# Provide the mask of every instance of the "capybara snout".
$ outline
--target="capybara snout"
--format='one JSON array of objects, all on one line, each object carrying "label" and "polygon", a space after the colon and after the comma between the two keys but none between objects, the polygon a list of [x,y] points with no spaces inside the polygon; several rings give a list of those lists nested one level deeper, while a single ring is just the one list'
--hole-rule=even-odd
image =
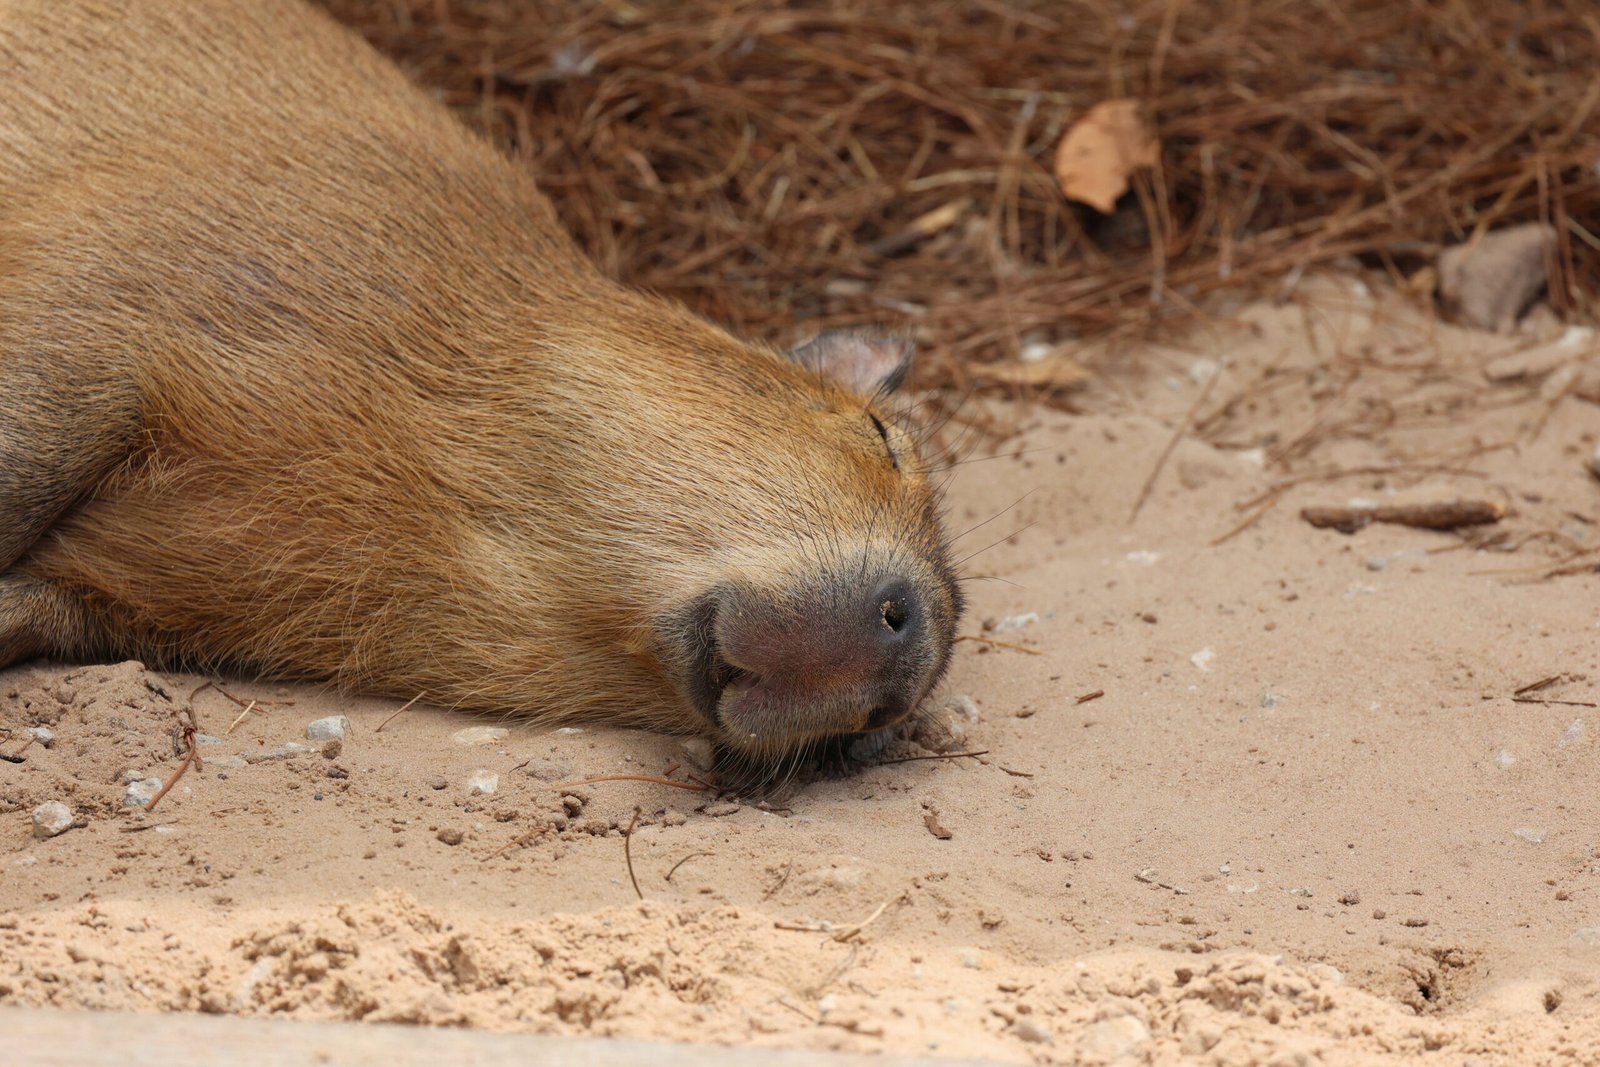
[{"label": "capybara snout", "polygon": [[357,38],[300,0],[20,0],[0,4],[0,440],[0,665],[29,656],[110,657],[330,681],[345,689],[549,720],[583,718],[708,733],[745,755],[790,753],[826,736],[876,729],[902,719],[938,681],[948,659],[961,603],[925,462],[889,397],[906,373],[908,346],[870,333],[828,332],[788,353],[741,341],[674,304],[607,279],[576,248],[526,169],[501,156]]},{"label": "capybara snout", "polygon": [[753,755],[785,750],[803,741],[888,728],[906,718],[946,669],[961,604],[959,590],[942,559],[875,560],[869,551],[853,567],[802,570],[773,585],[719,584],[695,600],[686,610],[666,620],[663,635],[678,686],[708,725],[728,746]]}]

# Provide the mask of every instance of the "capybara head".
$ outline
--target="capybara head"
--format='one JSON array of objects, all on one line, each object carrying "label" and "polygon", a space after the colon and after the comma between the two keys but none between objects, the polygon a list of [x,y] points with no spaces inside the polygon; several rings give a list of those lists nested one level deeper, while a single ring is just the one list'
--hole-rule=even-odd
[{"label": "capybara head", "polygon": [[738,408],[723,425],[702,425],[703,443],[681,448],[713,447],[720,470],[714,485],[694,485],[693,460],[677,472],[686,507],[704,506],[710,520],[682,545],[681,567],[662,583],[666,594],[652,624],[652,649],[673,687],[719,742],[734,753],[757,760],[793,752],[816,740],[884,729],[904,720],[944,674],[963,603],[941,527],[938,501],[912,430],[893,404],[892,395],[906,372],[911,351],[903,341],[832,331],[724,386],[724,400]]}]

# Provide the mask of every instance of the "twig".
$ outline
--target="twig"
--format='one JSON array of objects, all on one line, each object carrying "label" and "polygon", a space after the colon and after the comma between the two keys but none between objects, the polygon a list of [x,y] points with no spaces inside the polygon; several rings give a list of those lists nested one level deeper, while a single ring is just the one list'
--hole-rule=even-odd
[{"label": "twig", "polygon": [[626,864],[631,883],[640,901],[645,899],[636,877],[631,857],[631,842],[632,836],[642,814],[642,810],[639,806],[635,806],[632,819],[627,830],[624,835],[624,850]]},{"label": "twig", "polygon": [[414,697],[388,716],[375,728],[374,733],[381,732],[388,723],[410,708],[422,698],[423,694],[421,693]]},{"label": "twig", "polygon": [[1041,655],[1042,651],[1013,643],[1000,641],[977,635],[963,635],[955,638],[955,642],[973,641],[982,642],[990,646],[1016,651],[1035,656]]},{"label": "twig", "polygon": [[[194,697],[200,692],[208,688],[214,689],[237,706],[244,707],[247,702],[228,691],[221,684],[207,679],[190,692],[188,703],[192,704]],[[248,702],[265,706],[291,706],[295,705],[295,700],[278,700],[274,701],[262,700]]]},{"label": "twig", "polygon": [[1513,696],[1522,696],[1548,688],[1564,680],[1565,674],[1557,674],[1544,677],[1536,681],[1529,683],[1514,690]]},{"label": "twig", "polygon": [[978,757],[989,754],[989,750],[979,750],[967,752],[918,755],[881,760],[875,765],[880,766],[927,760],[941,760]]},{"label": "twig", "polygon": [[695,792],[705,792],[710,790],[711,786],[703,783],[699,784],[681,782],[659,776],[647,775],[601,775],[558,784],[554,788],[560,790],[605,782],[622,781],[635,781],[663,785]]},{"label": "twig", "polygon": [[224,736],[230,735],[233,730],[256,706],[256,701],[252,700],[239,714],[230,724],[224,732]]},{"label": "twig", "polygon": [[481,862],[486,862],[490,859],[503,855],[515,847],[523,847],[552,830],[551,826],[547,824],[518,836],[499,849],[483,857]]},{"label": "twig", "polygon": [[1155,482],[1171,455],[1187,432],[1200,408],[1206,403],[1225,369],[1220,364],[1203,387],[1201,391],[1180,422],[1147,477],[1131,510],[1128,521],[1130,525],[1136,520],[1153,489]]},{"label": "twig", "polygon": [[765,892],[762,897],[763,901],[769,899],[779,891],[787,882],[794,868],[794,861],[791,857],[783,873],[774,885]]},{"label": "twig", "polygon": [[688,854],[682,858],[670,868],[664,877],[665,881],[670,882],[676,871],[685,863],[692,859],[703,856],[710,856],[715,854],[709,851],[696,851]]},{"label": "twig", "polygon": [[1106,694],[1103,689],[1097,689],[1079,696],[1075,700],[1075,705],[1081,705],[1102,697]]},{"label": "twig", "polygon": [[1318,528],[1332,528],[1346,534],[1353,533],[1375,522],[1434,530],[1448,530],[1465,526],[1486,525],[1500,521],[1506,514],[1506,508],[1498,502],[1483,500],[1457,500],[1433,503],[1352,507],[1309,507],[1302,509],[1301,516],[1305,521]]},{"label": "twig", "polygon": [[1513,702],[1523,704],[1555,705],[1585,707],[1600,707],[1596,702],[1559,699],[1546,699],[1527,697],[1512,697]]},{"label": "twig", "polygon": [[187,746],[187,753],[175,772],[162,787],[143,807],[144,812],[151,812],[158,803],[176,784],[191,764],[201,766],[195,739],[196,729],[192,722],[183,728],[183,738]]}]

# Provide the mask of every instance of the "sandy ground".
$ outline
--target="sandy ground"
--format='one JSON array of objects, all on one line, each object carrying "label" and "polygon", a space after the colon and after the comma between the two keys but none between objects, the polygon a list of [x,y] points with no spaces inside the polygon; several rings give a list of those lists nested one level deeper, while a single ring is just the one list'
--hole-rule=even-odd
[{"label": "sandy ground", "polygon": [[[397,704],[232,679],[228,691],[256,705],[247,717],[214,688],[193,695],[203,758],[147,816],[124,804],[128,783],[174,773],[176,710],[205,679],[116,665],[26,665],[0,674],[0,756],[0,802],[0,1003],[400,1021],[541,1032],[986,1057],[1005,1062],[1301,1064],[1592,1062],[1600,1043],[1599,584],[1592,556],[1547,575],[1600,538],[1600,486],[1584,467],[1596,444],[1600,344],[1537,315],[1511,338],[1442,327],[1351,275],[1307,282],[1292,303],[1235,308],[1177,346],[1078,354],[1106,369],[1080,398],[1081,415],[975,402],[963,411],[1019,432],[966,450],[950,491],[954,524],[967,528],[973,610],[960,651],[944,697],[970,696],[978,720],[950,717],[972,757],[865,765],[762,804],[629,781],[556,788],[582,776],[692,771],[701,745],[637,732],[476,721],[417,706],[386,722]],[[1511,516],[1469,537],[1384,525],[1347,535],[1303,523],[1301,506],[1459,497],[1502,502]],[[34,837],[31,812],[52,799],[68,804],[79,825],[49,840]],[[1171,452],[1136,520],[1129,517],[1142,485],[1191,409],[1198,424]],[[334,749],[306,739],[309,721],[343,714],[351,726]],[[1238,507],[1277,487],[1272,506],[1242,532],[1213,544],[1254,514]],[[622,833],[641,809],[629,850],[643,903],[630,882]],[[929,754],[901,738],[884,757]],[[469,785],[478,771],[498,777],[488,794]],[[54,740],[22,745],[41,724]]]}]

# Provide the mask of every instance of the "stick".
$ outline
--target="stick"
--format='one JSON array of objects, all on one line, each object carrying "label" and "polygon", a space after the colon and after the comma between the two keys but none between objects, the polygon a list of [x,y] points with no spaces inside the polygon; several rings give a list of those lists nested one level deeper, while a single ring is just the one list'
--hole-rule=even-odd
[{"label": "stick", "polygon": [[883,760],[879,761],[878,766],[897,764],[925,760],[941,760],[978,757],[989,754],[989,750],[978,750],[967,752],[919,755]]},{"label": "stick", "polygon": [[706,792],[710,787],[705,784],[691,784],[657,776],[645,775],[602,775],[582,779],[571,782],[558,784],[554,788],[561,790],[603,782],[620,781],[636,781],[664,785],[695,792]]},{"label": "stick", "polygon": [[626,865],[631,882],[640,902],[645,899],[637,881],[631,857],[631,839],[642,813],[642,808],[636,806],[628,828],[624,835],[624,849]]},{"label": "stick", "polygon": [[982,642],[989,646],[1016,651],[1035,656],[1042,655],[1041,651],[1017,644],[997,640],[977,635],[963,635],[955,638],[955,642],[972,641]]},{"label": "stick", "polygon": [[150,800],[143,807],[144,812],[150,812],[178,781],[192,763],[198,765],[200,761],[195,741],[196,729],[192,724],[184,728],[183,736],[188,748],[186,755],[174,774]]},{"label": "stick", "polygon": [[670,882],[676,871],[685,863],[694,858],[714,855],[714,853],[707,851],[697,851],[689,853],[672,866],[664,876],[664,880]]},{"label": "stick", "polygon": [[375,728],[374,732],[380,732],[391,721],[402,713],[410,708],[422,698],[423,694],[420,693],[408,701],[394,712],[388,716]]},{"label": "stick", "polygon": [[230,724],[228,728],[224,731],[224,736],[230,735],[232,731],[255,707],[257,702],[252,699],[249,703]]},{"label": "stick", "polygon": [[1199,410],[1209,398],[1216,384],[1222,376],[1224,368],[1219,365],[1178,425],[1145,481],[1130,513],[1128,521],[1130,525],[1135,521],[1152,491],[1157,478],[1175,449],[1188,430]]},{"label": "stick", "polygon": [[1497,502],[1482,500],[1456,500],[1439,503],[1366,507],[1310,507],[1302,509],[1301,518],[1317,528],[1332,528],[1347,534],[1353,533],[1374,522],[1388,523],[1423,529],[1446,530],[1467,526],[1491,524],[1500,521],[1506,514],[1506,508]]}]

